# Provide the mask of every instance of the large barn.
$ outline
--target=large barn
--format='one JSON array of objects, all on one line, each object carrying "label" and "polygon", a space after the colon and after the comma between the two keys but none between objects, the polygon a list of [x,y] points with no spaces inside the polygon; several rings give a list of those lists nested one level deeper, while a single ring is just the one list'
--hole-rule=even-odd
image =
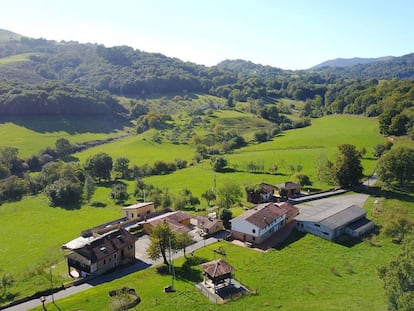
[{"label": "large barn", "polygon": [[328,240],[334,240],[344,233],[353,237],[359,237],[371,230],[374,226],[373,222],[367,219],[366,216],[367,212],[358,206],[354,205],[349,206],[333,206],[321,209],[316,208],[312,208],[301,209],[299,215],[295,217],[296,227],[298,230],[310,233]]}]

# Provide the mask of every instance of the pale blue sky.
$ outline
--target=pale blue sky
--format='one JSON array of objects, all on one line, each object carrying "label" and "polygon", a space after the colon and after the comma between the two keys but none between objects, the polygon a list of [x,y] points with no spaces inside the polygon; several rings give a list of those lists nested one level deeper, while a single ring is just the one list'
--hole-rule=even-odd
[{"label": "pale blue sky", "polygon": [[0,2],[0,28],[10,30],[30,37],[47,39],[99,43],[109,46],[118,45],[127,45],[144,51],[161,53],[187,61],[208,65],[214,65],[225,59],[242,59],[286,69],[305,69],[329,59],[338,58],[362,57],[399,56],[414,52],[414,1],[410,0],[313,0],[191,0],[64,0],[11,0]]}]

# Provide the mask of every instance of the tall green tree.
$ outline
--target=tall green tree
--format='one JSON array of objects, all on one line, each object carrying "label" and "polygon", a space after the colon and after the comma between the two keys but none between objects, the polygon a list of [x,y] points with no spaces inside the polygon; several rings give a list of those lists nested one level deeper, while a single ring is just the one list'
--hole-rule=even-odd
[{"label": "tall green tree", "polygon": [[412,237],[406,240],[399,255],[392,259],[389,264],[380,266],[378,270],[380,278],[383,280],[385,292],[388,298],[388,305],[390,310],[401,311],[410,311],[414,310],[413,300],[414,298],[414,238]]},{"label": "tall green tree", "polygon": [[218,156],[213,156],[211,159],[211,165],[213,170],[217,172],[220,172],[224,170],[224,169],[227,165],[227,161],[224,157]]},{"label": "tall green tree", "polygon": [[342,187],[351,187],[359,184],[360,180],[363,176],[363,169],[361,163],[361,156],[359,152],[354,145],[348,144],[343,144],[338,146],[339,152],[334,168],[335,178],[338,184]]},{"label": "tall green tree", "polygon": [[78,180],[77,182],[62,178],[61,178],[46,187],[45,192],[49,200],[51,206],[65,206],[81,202],[83,190],[82,184]]},{"label": "tall green tree", "polygon": [[227,208],[223,208],[220,214],[220,218],[223,222],[224,227],[227,229],[231,229],[231,225],[230,220],[231,220],[233,216],[232,211]]},{"label": "tall green tree", "polygon": [[10,172],[11,170],[13,161],[17,160],[18,152],[19,152],[18,148],[10,146],[5,146],[0,149],[0,160],[5,166],[8,170]]},{"label": "tall green tree", "polygon": [[120,157],[115,159],[115,162],[113,166],[113,170],[117,173],[119,173],[119,176],[123,179],[127,179],[129,174],[129,159],[125,157]]},{"label": "tall green tree", "polygon": [[55,144],[56,152],[62,157],[71,153],[73,147],[67,138],[60,138],[56,140]]},{"label": "tall green tree", "polygon": [[0,202],[5,201],[17,201],[21,199],[25,193],[26,191],[26,186],[23,180],[19,178],[13,175],[4,179],[0,180]]},{"label": "tall green tree", "polygon": [[388,151],[382,155],[378,162],[376,170],[379,179],[383,182],[387,184],[391,184],[395,182],[401,187],[410,184],[414,179],[414,149],[406,147],[399,147]]},{"label": "tall green tree", "polygon": [[85,198],[87,201],[89,203],[96,189],[96,185],[95,181],[90,175],[86,175],[85,177],[84,186],[84,192]]},{"label": "tall green tree", "polygon": [[329,160],[325,154],[320,154],[315,161],[315,168],[317,179],[324,182],[328,184],[333,184],[335,183],[334,170],[334,164]]},{"label": "tall green tree", "polygon": [[193,243],[193,241],[190,235],[186,232],[180,232],[175,234],[175,243],[174,248],[177,249],[182,249],[184,254],[184,257],[186,257],[186,248]]},{"label": "tall green tree", "polygon": [[129,195],[127,191],[127,185],[121,182],[117,182],[112,186],[110,196],[111,194],[112,199],[114,199],[115,200],[117,204],[123,203],[125,201],[129,198]]},{"label": "tall green tree", "polygon": [[207,189],[206,191],[201,194],[201,197],[205,199],[207,203],[208,206],[210,206],[210,203],[216,199],[216,195],[213,189]]},{"label": "tall green tree", "polygon": [[101,179],[110,180],[111,176],[111,171],[113,167],[113,163],[112,159],[108,154],[104,153],[99,153],[89,157],[86,161],[85,165],[85,169],[91,176],[95,178],[100,182]]},{"label": "tall green tree", "polygon": [[175,244],[175,239],[176,237],[169,225],[166,221],[164,221],[155,226],[152,230],[150,237],[150,243],[146,251],[149,257],[153,260],[159,259],[161,256],[165,265],[169,265],[169,262],[167,258],[167,253],[170,249],[171,244],[171,251],[173,251],[173,247]]},{"label": "tall green tree", "polygon": [[242,190],[239,184],[238,184],[234,182],[227,182],[217,190],[218,204],[220,207],[229,209],[230,207],[238,202],[242,196]]}]

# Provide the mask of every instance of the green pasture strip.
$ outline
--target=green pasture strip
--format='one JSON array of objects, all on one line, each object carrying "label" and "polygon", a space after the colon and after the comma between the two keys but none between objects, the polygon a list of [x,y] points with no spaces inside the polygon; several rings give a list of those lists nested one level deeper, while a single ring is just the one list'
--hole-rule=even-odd
[{"label": "green pasture strip", "polygon": [[194,147],[187,145],[177,145],[167,142],[158,143],[153,141],[150,134],[147,133],[143,135],[132,136],[110,143],[92,148],[79,153],[72,155],[77,158],[83,163],[90,156],[100,152],[108,153],[114,160],[119,157],[126,157],[130,160],[130,164],[133,165],[153,164],[155,161],[160,160],[172,162],[177,158],[185,159],[185,160],[190,161],[194,154]]},{"label": "green pasture strip", "polygon": [[[24,54],[19,54],[6,57],[0,58],[0,66],[5,65],[7,65],[16,62],[22,62],[31,60],[28,58],[33,55],[39,55],[39,53],[22,53]],[[0,40],[1,42],[1,37]]]},{"label": "green pasture strip", "polygon": [[0,121],[0,147],[9,146],[14,146],[19,148],[19,156],[24,158],[36,154],[42,149],[49,147],[54,148],[56,140],[63,137],[68,139],[72,144],[77,143],[94,140],[101,140],[106,138],[119,136],[126,133],[124,128],[114,122],[92,118],[36,117],[28,118],[15,118],[9,121]]}]

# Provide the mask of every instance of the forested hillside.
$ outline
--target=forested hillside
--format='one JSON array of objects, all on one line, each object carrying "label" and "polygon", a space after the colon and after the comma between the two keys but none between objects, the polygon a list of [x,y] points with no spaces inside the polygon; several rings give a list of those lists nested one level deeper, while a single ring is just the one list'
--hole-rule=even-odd
[{"label": "forested hillside", "polygon": [[[107,47],[95,44],[80,44],[76,42],[60,42],[28,38],[0,30],[0,80],[15,80],[37,85],[41,85],[48,81],[59,81],[78,85],[100,91],[108,91],[112,94],[143,99],[150,97],[181,93],[205,93],[225,98],[229,107],[233,106],[235,102],[249,102],[254,110],[283,97],[307,102],[300,112],[304,117],[319,117],[327,114],[340,113],[363,114],[369,116],[381,116],[383,134],[404,135],[412,132],[413,122],[413,92],[414,82],[410,79],[414,77],[414,54],[398,57],[385,61],[357,65],[344,68],[325,68],[320,70],[298,71],[289,71],[241,60],[227,60],[209,68],[159,54],[140,51],[127,46]],[[44,95],[50,86],[26,86],[27,91],[21,92],[22,87],[9,86],[15,93],[11,96],[5,85],[2,92],[0,114],[26,114],[30,111],[50,111],[50,102],[60,112],[69,113],[61,103],[71,100],[73,105],[86,105],[80,111],[100,114],[117,106],[108,94],[94,92],[79,89],[80,93],[89,94],[76,96]],[[42,109],[26,109],[29,104]],[[94,95],[96,100],[91,105],[91,99]],[[25,111],[18,111],[24,107]]]},{"label": "forested hillside", "polygon": [[125,109],[107,92],[101,92],[71,84],[65,84],[61,82],[49,82],[39,86],[26,84],[15,82],[2,82],[0,85],[0,116],[19,116],[23,115],[27,116],[44,115],[79,115],[83,116],[104,115],[121,112]]}]

